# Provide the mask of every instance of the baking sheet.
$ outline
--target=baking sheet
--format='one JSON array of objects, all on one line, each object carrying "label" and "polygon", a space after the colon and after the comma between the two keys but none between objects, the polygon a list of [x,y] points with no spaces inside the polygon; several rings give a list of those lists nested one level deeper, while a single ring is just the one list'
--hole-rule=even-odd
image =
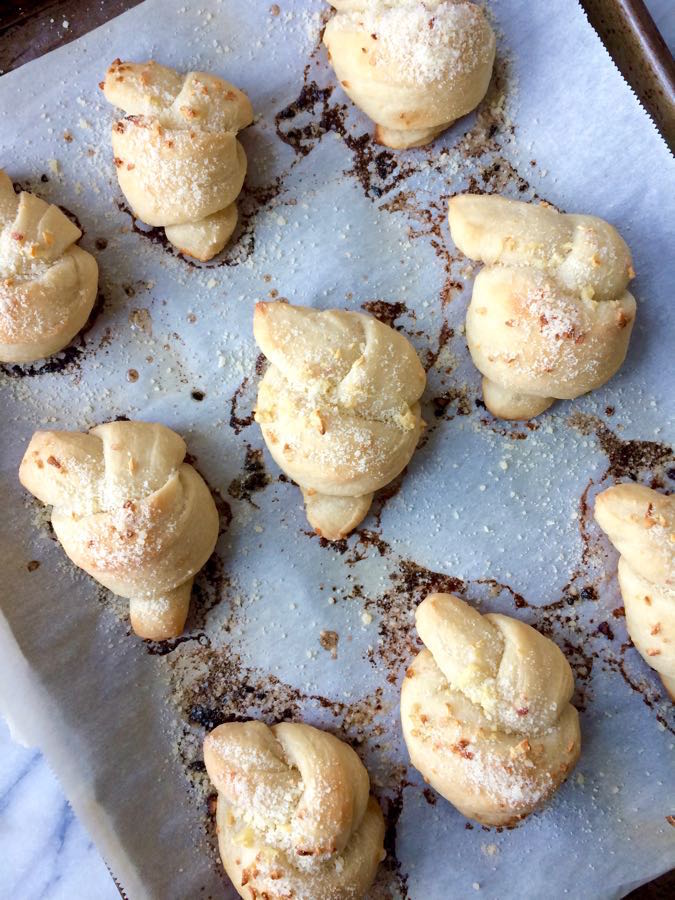
[{"label": "baking sheet", "polygon": [[[359,747],[387,817],[387,857],[371,897],[523,896],[616,897],[674,866],[672,705],[627,639],[615,577],[616,555],[591,519],[596,491],[626,477],[672,489],[672,329],[673,160],[574,1],[529,4],[500,0],[490,4],[500,36],[496,74],[486,103],[427,149],[394,154],[370,141],[371,125],[340,93],[318,42],[324,3],[284,1],[276,17],[265,3],[148,1],[102,28],[0,79],[0,162],[15,180],[75,213],[101,268],[101,302],[90,328],[72,348],[44,367],[2,368],[2,587],[0,627],[0,707],[22,739],[42,746],[77,811],[130,898],[233,897],[214,850],[212,806],[200,756],[204,730],[232,718],[301,719],[329,728]],[[547,200],[564,209],[603,215],[619,227],[634,252],[638,317],[626,365],[610,385],[579,401],[559,404],[529,426],[497,422],[481,407],[479,377],[468,357],[462,327],[473,270],[448,241],[447,196],[467,188]],[[488,609],[521,616],[557,639],[575,669],[584,747],[578,768],[548,808],[511,831],[471,826],[409,767],[397,720],[399,683],[416,646],[414,606],[431,588],[452,590]],[[272,296],[323,307],[365,308],[405,331],[429,370],[424,415],[430,426],[403,480],[381,494],[362,528],[346,541],[330,546],[309,533],[298,489],[279,475],[250,416],[261,366],[250,328],[253,303]],[[165,422],[185,436],[194,461],[218,497],[222,533],[215,555],[198,579],[185,637],[161,646],[130,637],[125,606],[70,565],[48,531],[46,513],[20,490],[15,471],[34,428],[84,428],[119,415]],[[235,241],[218,261],[198,267],[173,254],[160,234],[133,221],[117,188],[108,139],[113,112],[96,87],[114,56],[213,70],[248,91],[258,117],[242,137],[250,164]]]}]

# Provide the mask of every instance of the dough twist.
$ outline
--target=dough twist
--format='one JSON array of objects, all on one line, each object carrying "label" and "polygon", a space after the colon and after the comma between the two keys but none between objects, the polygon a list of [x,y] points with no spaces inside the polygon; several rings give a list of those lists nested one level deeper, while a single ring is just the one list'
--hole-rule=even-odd
[{"label": "dough twist", "polygon": [[597,496],[595,504],[595,518],[619,553],[618,579],[624,603],[627,630],[636,648],[650,667],[658,672],[671,699],[675,700],[675,497],[664,495],[644,486],[629,483],[611,487]]},{"label": "dough twist", "polygon": [[448,594],[431,594],[419,605],[416,615],[417,630],[427,649],[421,651],[408,670],[402,686],[401,713],[404,737],[413,763],[427,781],[463,814],[486,825],[513,825],[547,800],[567,777],[580,755],[580,734],[577,710],[570,704],[574,686],[571,668],[557,645],[523,622],[498,614],[482,615],[460,599]]},{"label": "dough twist", "polygon": [[220,725],[204,739],[204,757],[207,771],[218,793],[217,820],[220,854],[226,871],[241,897],[306,900],[356,900],[364,897],[374,879],[379,862],[384,858],[384,821],[379,805],[369,794],[369,775],[353,749],[328,733],[303,724],[281,723],[270,728],[259,721]]},{"label": "dough twist", "polygon": [[366,517],[375,492],[400,474],[412,457],[424,426],[419,403],[427,379],[414,349],[405,337],[372,317],[360,313],[335,310],[319,311],[279,302],[255,304],[254,331],[256,341],[271,364],[260,385],[255,416],[268,447],[277,464],[302,488],[310,524],[322,536],[332,541],[344,537]]},{"label": "dough twist", "polygon": [[486,405],[494,415],[508,419],[528,419],[541,413],[557,399],[573,399],[604,384],[618,371],[625,358],[636,312],[635,299],[625,288],[634,274],[629,249],[615,229],[605,221],[591,216],[561,214],[549,207],[532,205],[495,196],[461,195],[450,200],[449,220],[453,241],[464,254],[487,265],[477,276],[466,320],[467,341],[474,363],[483,375],[483,392]]},{"label": "dough twist", "polygon": [[112,592],[129,599],[132,628],[142,638],[161,640],[181,634],[187,615],[193,578],[213,552],[218,533],[218,514],[208,487],[192,466],[183,462],[187,448],[181,437],[164,425],[122,421],[98,425],[87,434],[79,432],[35,432],[20,466],[19,477],[22,485],[44,503],[53,506],[51,521],[55,532],[69,558]]},{"label": "dough twist", "polygon": [[395,149],[426,145],[457,119],[474,109],[487,93],[495,56],[495,36],[482,9],[474,3],[457,0],[330,0],[338,12],[327,24],[323,39],[340,83],[352,101],[376,123],[376,140]]},{"label": "dough twist", "polygon": [[106,100],[125,111],[125,117],[115,122],[112,129],[112,143],[119,184],[135,215],[150,225],[164,227],[168,240],[184,253],[204,261],[219,253],[232,235],[237,221],[236,199],[243,185],[247,166],[245,154],[236,134],[252,122],[253,115],[249,97],[228,82],[207,73],[193,72],[184,75],[151,61],[144,63],[126,63],[116,60],[109,68],[102,86]]},{"label": "dough twist", "polygon": [[10,177],[0,168],[0,362],[23,363],[47,357],[64,348],[86,323],[94,303],[98,284],[98,268],[94,257],[76,245],[82,233],[59,208],[27,192],[16,195]]}]

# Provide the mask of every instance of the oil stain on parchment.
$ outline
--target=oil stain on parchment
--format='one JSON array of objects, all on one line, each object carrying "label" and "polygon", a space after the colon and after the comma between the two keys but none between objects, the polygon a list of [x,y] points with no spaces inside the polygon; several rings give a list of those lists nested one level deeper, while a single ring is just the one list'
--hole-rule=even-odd
[{"label": "oil stain on parchment", "polygon": [[[609,612],[598,602],[603,580],[596,563],[603,552],[601,535],[593,525],[588,491],[584,491],[580,503],[579,529],[585,551],[558,598],[543,604],[490,577],[468,580],[432,570],[411,559],[397,555],[379,533],[379,518],[388,499],[385,495],[375,513],[375,530],[363,528],[344,541],[324,546],[344,559],[345,567],[355,573],[375,555],[389,563],[389,588],[369,595],[355,578],[351,580],[351,592],[342,595],[341,602],[358,601],[374,618],[379,636],[365,656],[383,679],[373,694],[354,699],[309,692],[283,681],[273,673],[244,661],[235,647],[242,607],[232,602],[221,633],[215,636],[206,628],[172,647],[166,658],[178,724],[177,751],[197,801],[205,804],[204,831],[218,865],[213,820],[214,797],[204,771],[201,748],[204,735],[221,723],[258,718],[271,724],[278,721],[315,721],[355,747],[369,769],[387,821],[387,858],[377,882],[383,896],[406,897],[406,877],[396,857],[396,831],[406,791],[424,791],[413,772],[401,763],[396,748],[399,738],[395,711],[401,680],[409,663],[421,646],[414,628],[414,609],[431,592],[452,592],[477,605],[483,611],[496,610],[522,618],[558,643],[574,670],[576,685],[574,704],[583,712],[593,701],[593,678],[597,668],[618,674],[630,690],[638,693],[663,729],[675,727],[664,712],[658,680],[645,673],[627,637],[620,604]],[[607,455],[607,467],[598,484],[626,477],[672,487],[673,457],[662,444],[621,440],[602,420],[587,416],[573,420],[587,434],[596,434]],[[338,646],[339,632],[325,628],[323,644],[330,654]],[[232,586],[222,581],[218,589],[231,596]],[[391,496],[395,496],[401,482],[393,487]]]}]

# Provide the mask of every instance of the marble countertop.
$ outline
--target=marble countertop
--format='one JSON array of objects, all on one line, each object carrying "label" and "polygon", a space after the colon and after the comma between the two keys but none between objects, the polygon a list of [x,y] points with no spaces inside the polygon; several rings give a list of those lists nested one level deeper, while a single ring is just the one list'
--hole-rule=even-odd
[{"label": "marble countertop", "polygon": [[[100,855],[72,811],[56,779],[39,750],[23,748],[13,741],[7,726],[0,718],[0,898],[15,900],[119,900],[119,894]],[[672,0],[647,0],[647,4],[670,48],[675,51],[675,5]]]},{"label": "marble countertop", "polygon": [[53,774],[39,750],[25,748],[14,742],[4,721],[0,717],[0,898],[15,900],[120,900],[120,896],[98,852],[74,814]]}]

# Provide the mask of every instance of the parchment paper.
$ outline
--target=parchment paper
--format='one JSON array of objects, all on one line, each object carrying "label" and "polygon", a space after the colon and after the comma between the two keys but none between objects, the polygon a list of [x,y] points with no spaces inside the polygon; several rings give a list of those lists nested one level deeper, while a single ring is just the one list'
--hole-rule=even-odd
[{"label": "parchment paper", "polygon": [[[229,718],[302,719],[332,729],[358,746],[387,815],[387,859],[372,897],[618,897],[675,864],[675,831],[666,820],[673,807],[673,715],[659,682],[628,642],[615,579],[616,555],[591,519],[596,490],[628,477],[671,489],[672,339],[673,159],[573,0],[532,3],[498,0],[490,4],[500,34],[497,73],[487,102],[427,149],[393,154],[370,141],[371,125],[341,94],[318,43],[322,3],[282,0],[276,17],[265,2],[150,0],[102,28],[0,79],[0,163],[19,182],[76,214],[101,268],[101,306],[90,329],[55,364],[3,369],[2,389],[2,616],[0,620],[0,707],[22,738],[42,747],[115,876],[132,899],[234,897],[218,866],[200,746],[205,729]],[[529,427],[496,422],[486,413],[461,330],[473,272],[448,241],[446,197],[467,188],[547,200],[566,210],[601,214],[618,226],[634,253],[639,314],[627,362],[608,386],[575,403],[560,403]],[[548,808],[509,832],[471,826],[409,767],[398,724],[399,681],[416,647],[413,607],[431,589],[450,589],[488,609],[521,616],[557,639],[574,666],[584,742],[579,767]],[[333,547],[309,534],[298,489],[279,475],[250,416],[260,370],[251,329],[253,303],[269,296],[322,307],[367,308],[408,334],[430,371],[424,413],[430,427],[403,480],[380,497],[359,533]],[[15,473],[27,441],[36,427],[84,428],[119,415],[165,422],[185,436],[196,465],[219,497],[223,532],[215,556],[198,580],[185,638],[160,647],[129,636],[126,607],[72,567],[48,531],[46,514],[19,487]],[[246,90],[258,116],[242,139],[250,161],[239,232],[222,259],[199,268],[174,255],[157,232],[144,233],[124,207],[112,166],[108,132],[113,115],[96,86],[115,56],[213,70]]]}]

